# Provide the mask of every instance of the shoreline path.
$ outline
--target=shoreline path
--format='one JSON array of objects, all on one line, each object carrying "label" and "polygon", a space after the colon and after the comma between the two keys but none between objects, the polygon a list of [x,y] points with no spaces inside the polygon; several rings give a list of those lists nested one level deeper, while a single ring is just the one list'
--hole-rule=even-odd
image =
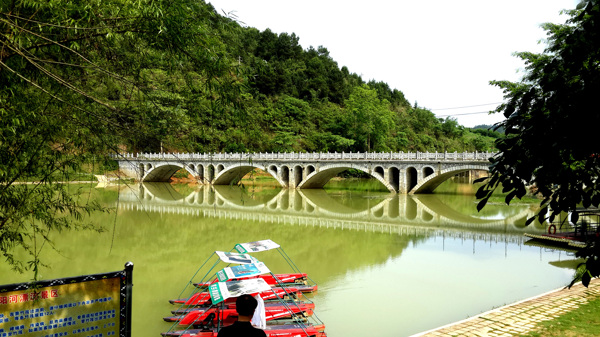
[{"label": "shoreline path", "polygon": [[549,320],[568,312],[593,299],[600,297],[600,280],[594,278],[587,289],[580,282],[569,289],[561,288],[505,306],[482,313],[470,318],[411,336],[412,337],[423,337],[476,336],[519,336],[534,330],[537,322]]}]

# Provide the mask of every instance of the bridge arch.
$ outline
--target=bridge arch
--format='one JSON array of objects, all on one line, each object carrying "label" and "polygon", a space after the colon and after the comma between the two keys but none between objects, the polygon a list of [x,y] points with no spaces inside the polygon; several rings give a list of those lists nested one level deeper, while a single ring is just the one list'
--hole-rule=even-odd
[{"label": "bridge arch", "polygon": [[180,163],[174,162],[167,162],[163,163],[158,163],[155,165],[149,164],[143,165],[144,169],[140,171],[142,179],[139,179],[143,182],[147,181],[152,182],[168,182],[173,175],[178,171],[183,168],[189,173],[195,176],[197,175],[194,170],[189,167],[191,166]]},{"label": "bridge arch", "polygon": [[337,165],[334,164],[322,166],[318,172],[314,172],[307,176],[301,183],[296,186],[298,188],[321,188],[335,176],[340,173],[351,168],[364,172],[368,174],[379,181],[387,188],[392,192],[396,192],[396,190],[384,179],[383,175],[375,174],[363,167],[357,166],[351,167],[347,165]]},{"label": "bridge arch", "polygon": [[454,167],[448,168],[441,171],[437,175],[433,174],[428,176],[422,180],[412,188],[408,190],[410,194],[423,193],[430,193],[442,183],[448,179],[459,173],[468,171],[473,170],[484,170],[489,171],[489,165],[460,165]]},{"label": "bridge arch", "polygon": [[395,191],[398,191],[400,186],[400,170],[396,167],[393,166],[388,169],[388,177],[389,184],[393,187]]},{"label": "bridge arch", "polygon": [[297,187],[302,183],[303,177],[303,170],[302,166],[298,165],[297,165],[293,168],[294,176],[294,186]]},{"label": "bridge arch", "polygon": [[206,179],[208,183],[212,183],[215,177],[215,168],[213,164],[211,164],[206,167]]},{"label": "bridge arch", "polygon": [[236,183],[237,181],[241,180],[244,176],[255,168],[253,165],[244,163],[244,164],[233,165],[228,167],[225,169],[223,165],[218,165],[217,168],[213,183],[215,185],[227,185],[232,183]]},{"label": "bridge arch", "polygon": [[[211,182],[215,185],[227,185],[240,180],[243,177],[254,169],[258,169],[265,170],[261,166],[250,163],[239,163],[229,166],[226,168],[219,164],[220,170],[218,170],[213,182]],[[277,175],[278,171],[277,166],[272,165],[265,171],[278,181],[281,186],[287,186],[283,180]]]},{"label": "bridge arch", "polygon": [[198,164],[197,166],[196,164],[196,176],[199,181],[204,181],[204,166],[202,164]]},{"label": "bridge arch", "polygon": [[191,173],[193,177],[202,179],[200,177],[199,170],[202,166],[201,164],[197,164],[197,165],[192,163],[188,165],[188,172],[190,172]]},{"label": "bridge arch", "polygon": [[422,172],[423,170],[423,178],[425,178],[435,173],[435,169],[433,167],[429,166],[424,166]]},{"label": "bridge arch", "polygon": [[284,165],[284,166],[281,167],[281,178],[282,186],[287,187],[289,187],[289,182],[290,184],[289,178],[289,174],[290,172],[289,167]]},{"label": "bridge arch", "polygon": [[411,191],[418,183],[418,172],[416,168],[414,167],[408,167],[406,170],[406,175],[407,191]]}]

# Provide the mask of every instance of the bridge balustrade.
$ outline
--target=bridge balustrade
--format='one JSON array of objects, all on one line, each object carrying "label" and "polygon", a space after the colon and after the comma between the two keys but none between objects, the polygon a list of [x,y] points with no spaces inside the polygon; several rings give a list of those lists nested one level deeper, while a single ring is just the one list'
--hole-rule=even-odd
[{"label": "bridge balustrade", "polygon": [[112,158],[119,159],[156,160],[295,160],[304,161],[337,160],[380,160],[378,161],[392,160],[396,161],[401,160],[447,161],[457,161],[486,160],[497,153],[487,152],[416,152],[356,152],[344,153],[331,152],[307,153],[309,152],[263,153],[257,153],[134,153],[126,153],[115,155]]},{"label": "bridge balustrade", "polygon": [[325,152],[247,153],[141,153],[131,154],[127,153],[116,155],[112,158],[118,161],[121,172],[140,181],[168,181],[179,170],[183,168],[201,183],[220,185],[230,184],[242,178],[254,168],[260,169],[274,177],[282,187],[296,189],[322,188],[334,175],[350,168],[365,172],[379,181],[391,192],[406,193],[429,193],[444,181],[456,174],[472,170],[488,170],[489,160],[496,153],[482,152],[350,152]]}]

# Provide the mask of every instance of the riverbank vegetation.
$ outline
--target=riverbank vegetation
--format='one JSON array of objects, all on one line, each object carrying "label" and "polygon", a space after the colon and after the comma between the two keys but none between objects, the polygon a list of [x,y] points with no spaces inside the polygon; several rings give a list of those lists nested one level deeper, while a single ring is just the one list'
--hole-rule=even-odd
[{"label": "riverbank vegetation", "polygon": [[[85,216],[100,209],[99,205],[71,193],[59,182],[79,179],[77,172],[101,173],[115,169],[108,155],[121,152],[169,152],[404,151],[492,151],[494,138],[463,128],[453,118],[439,119],[429,110],[409,101],[402,92],[376,80],[367,81],[332,59],[324,46],[302,48],[294,32],[278,34],[242,26],[232,17],[222,16],[201,0],[135,1],[118,0],[83,2],[60,0],[24,0],[0,2],[0,185],[0,248],[5,259],[19,271],[38,268],[37,251],[49,232],[69,228],[89,228]],[[18,246],[33,257],[29,265],[15,258],[13,251]],[[35,184],[19,185],[21,181],[35,181]]]}]

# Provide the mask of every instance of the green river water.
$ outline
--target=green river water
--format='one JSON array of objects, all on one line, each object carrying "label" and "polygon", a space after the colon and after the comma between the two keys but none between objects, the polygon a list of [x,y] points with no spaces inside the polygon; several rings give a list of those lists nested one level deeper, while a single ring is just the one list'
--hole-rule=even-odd
[{"label": "green river water", "polygon": [[[107,230],[100,234],[87,231],[55,233],[52,237],[55,247],[44,246],[42,259],[50,266],[41,270],[41,280],[120,270],[128,260],[134,263],[133,281],[133,336],[158,336],[172,325],[161,320],[173,309],[167,300],[177,298],[199,266],[216,250],[229,251],[238,243],[270,239],[281,245],[299,268],[319,284],[319,290],[313,297],[318,317],[325,323],[328,337],[380,336],[407,336],[470,317],[479,313],[567,285],[573,274],[574,257],[572,253],[526,244],[525,232],[543,233],[544,227],[539,225],[524,226],[524,221],[536,209],[531,204],[500,205],[490,204],[480,213],[476,212],[473,186],[466,184],[445,183],[437,194],[416,196],[397,195],[382,191],[373,191],[371,185],[354,181],[331,183],[326,190],[308,190],[292,191],[266,185],[204,187],[183,185],[153,184],[92,188],[92,196],[116,211],[94,215],[94,220]],[[288,272],[289,268],[278,253],[265,252],[255,256],[275,272]],[[14,274],[4,262],[0,267],[0,285],[28,281],[32,275]]]}]

